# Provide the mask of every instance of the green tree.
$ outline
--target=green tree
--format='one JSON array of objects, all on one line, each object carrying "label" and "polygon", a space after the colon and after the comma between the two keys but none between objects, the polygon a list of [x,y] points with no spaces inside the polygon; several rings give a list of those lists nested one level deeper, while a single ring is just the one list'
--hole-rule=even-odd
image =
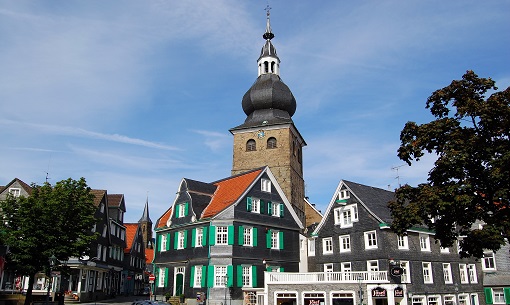
[{"label": "green tree", "polygon": [[[70,178],[59,182],[53,186],[47,183],[40,186],[32,184],[32,195],[25,197],[18,197],[8,196],[5,201],[0,201],[0,206],[3,218],[0,227],[2,234],[0,238],[2,243],[9,246],[9,251],[7,259],[9,268],[21,275],[29,276],[29,285],[25,303],[27,305],[32,302],[32,289],[36,273],[43,271],[48,272],[50,267],[49,258],[55,256],[58,261],[66,261],[71,257],[79,257],[89,252],[91,243],[96,237],[91,231],[95,222],[94,213],[96,209],[90,189],[83,178],[77,181]],[[59,269],[58,262],[54,269]]]},{"label": "green tree", "polygon": [[[396,200],[389,204],[394,221],[392,225],[395,232],[402,235],[411,227],[424,224],[434,231],[442,247],[450,247],[460,237],[461,257],[482,257],[484,249],[497,251],[510,236],[510,87],[500,92],[491,78],[480,78],[472,71],[467,71],[461,80],[455,80],[448,86],[434,92],[427,100],[426,107],[436,119],[428,123],[419,125],[414,122],[407,122],[400,135],[401,145],[398,150],[399,158],[411,165],[412,161],[418,161],[426,153],[438,155],[433,167],[429,172],[427,182],[414,187],[405,185],[396,190]],[[487,92],[493,93],[486,99]],[[480,221],[484,226],[477,226]]]}]

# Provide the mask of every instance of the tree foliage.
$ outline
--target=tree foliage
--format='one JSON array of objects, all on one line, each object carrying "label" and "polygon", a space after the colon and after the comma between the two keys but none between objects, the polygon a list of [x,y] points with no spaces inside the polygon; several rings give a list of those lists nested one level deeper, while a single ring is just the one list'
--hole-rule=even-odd
[{"label": "tree foliage", "polygon": [[7,196],[6,200],[0,202],[3,220],[0,225],[2,234],[0,238],[2,243],[9,246],[9,252],[7,257],[8,267],[21,275],[30,276],[29,291],[26,302],[30,302],[33,280],[37,272],[49,270],[49,258],[53,255],[60,261],[66,261],[71,257],[79,257],[90,251],[90,244],[96,237],[91,231],[95,222],[94,213],[96,209],[90,189],[87,185],[85,179],[75,180],[69,179],[58,182],[53,186],[48,183],[43,184],[42,186],[32,185],[32,194],[27,197],[19,197]]},{"label": "tree foliage", "polygon": [[[472,71],[467,71],[461,80],[455,80],[448,86],[434,92],[427,100],[426,107],[436,119],[428,123],[420,125],[414,122],[407,122],[400,135],[401,145],[398,150],[399,158],[411,165],[413,161],[418,161],[427,153],[437,155],[437,159],[429,173],[427,182],[414,187],[405,185],[396,190],[396,201],[389,203],[394,221],[392,227],[399,234],[405,234],[406,230],[414,226],[424,224],[434,231],[442,247],[450,247],[460,236],[461,257],[482,257],[484,249],[497,250],[509,239],[510,232],[510,87],[500,92],[491,78],[480,78]],[[486,99],[487,92],[493,93]]]}]

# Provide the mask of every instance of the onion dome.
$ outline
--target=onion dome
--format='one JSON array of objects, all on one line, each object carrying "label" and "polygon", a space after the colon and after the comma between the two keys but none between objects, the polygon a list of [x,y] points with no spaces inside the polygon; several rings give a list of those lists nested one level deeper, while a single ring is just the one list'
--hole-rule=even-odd
[{"label": "onion dome", "polygon": [[248,117],[243,125],[247,124],[251,125],[262,122],[269,123],[275,123],[283,121],[291,121],[291,117],[295,113],[297,104],[295,99],[292,93],[286,84],[284,84],[279,75],[279,70],[280,60],[277,55],[276,50],[271,41],[274,36],[270,28],[269,7],[267,10],[267,17],[266,30],[263,37],[266,41],[262,48],[260,56],[257,61],[258,65],[258,78],[248,91],[245,94],[242,100],[242,106],[245,113]]}]

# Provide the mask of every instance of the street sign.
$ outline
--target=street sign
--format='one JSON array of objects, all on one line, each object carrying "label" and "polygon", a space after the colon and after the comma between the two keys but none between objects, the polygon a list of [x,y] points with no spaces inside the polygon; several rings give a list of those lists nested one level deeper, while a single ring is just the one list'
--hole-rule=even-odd
[{"label": "street sign", "polygon": [[149,281],[154,281],[156,278],[154,274],[150,274],[152,275],[149,275]]}]

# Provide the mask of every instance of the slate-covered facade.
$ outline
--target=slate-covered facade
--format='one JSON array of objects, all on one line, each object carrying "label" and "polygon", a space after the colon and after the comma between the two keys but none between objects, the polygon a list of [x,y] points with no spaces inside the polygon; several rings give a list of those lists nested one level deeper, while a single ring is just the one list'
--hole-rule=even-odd
[{"label": "slate-covered facade", "polygon": [[310,272],[320,272],[328,275],[338,281],[337,288],[345,289],[351,297],[350,304],[360,303],[359,290],[363,290],[362,302],[371,305],[397,304],[430,305],[473,305],[484,304],[482,281],[482,269],[479,261],[472,259],[460,259],[457,247],[441,248],[434,238],[434,234],[424,228],[413,228],[408,231],[408,236],[398,237],[390,228],[392,220],[387,203],[395,197],[393,192],[343,180],[339,184],[329,205],[322,221],[312,233],[309,239],[308,254]]},{"label": "slate-covered facade", "polygon": [[213,303],[228,300],[239,303],[248,296],[252,295],[264,285],[264,270],[299,272],[299,236],[303,226],[269,168],[265,167],[230,177],[211,183],[206,183],[184,178],[180,184],[173,204],[168,210],[156,223],[155,273],[156,277],[155,293],[160,295],[168,292],[173,295],[183,295],[188,299],[195,299],[198,295]]}]

